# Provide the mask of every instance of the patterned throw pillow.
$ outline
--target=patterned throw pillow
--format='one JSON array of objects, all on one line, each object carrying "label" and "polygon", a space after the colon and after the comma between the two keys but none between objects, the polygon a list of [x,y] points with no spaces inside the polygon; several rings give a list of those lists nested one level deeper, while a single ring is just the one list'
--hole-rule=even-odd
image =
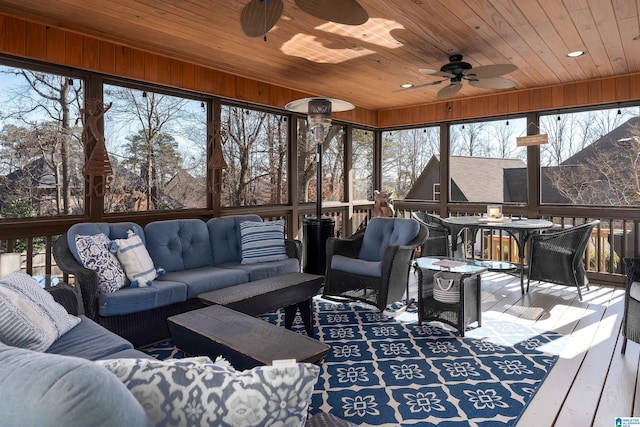
[{"label": "patterned throw pillow", "polygon": [[116,255],[125,272],[127,277],[131,282],[131,287],[143,287],[151,285],[153,281],[158,275],[153,262],[141,238],[132,230],[128,230],[128,238],[124,239],[116,239],[113,241],[116,247]]},{"label": "patterned throw pillow", "polygon": [[104,366],[120,378],[145,409],[146,413],[156,425],[186,427],[207,425],[224,427],[273,425],[286,427],[303,426],[306,421],[308,407],[319,372],[319,366],[303,363],[292,363],[285,367],[263,366],[245,371],[238,371],[214,364],[209,358],[177,359],[161,361],[148,359],[118,359],[95,362]]},{"label": "patterned throw pillow", "polygon": [[57,339],[75,326],[80,322],[80,318],[68,314],[64,308],[54,300],[50,293],[43,289],[36,280],[27,274],[19,271],[8,275],[0,281],[0,341],[8,345],[38,351],[46,351]]},{"label": "patterned throw pillow", "polygon": [[242,264],[246,264],[287,259],[284,238],[284,220],[278,220],[266,222],[258,222],[244,221],[240,223],[241,241]]},{"label": "patterned throw pillow", "polygon": [[122,267],[115,254],[112,253],[109,248],[111,242],[103,232],[95,235],[76,235],[75,240],[78,253],[84,267],[96,271],[98,278],[98,287],[100,292],[105,293],[111,293],[127,285],[127,278]]}]

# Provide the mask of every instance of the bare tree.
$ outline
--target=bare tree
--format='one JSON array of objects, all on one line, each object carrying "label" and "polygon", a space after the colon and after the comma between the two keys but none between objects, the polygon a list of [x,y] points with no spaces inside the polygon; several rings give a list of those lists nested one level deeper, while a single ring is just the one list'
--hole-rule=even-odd
[{"label": "bare tree", "polygon": [[[11,97],[10,107],[0,115],[1,120],[25,124],[29,137],[21,140],[21,144],[14,147],[32,161],[39,156],[52,172],[55,179],[55,190],[54,205],[48,213],[80,213],[71,207],[80,202],[76,200],[74,204],[72,193],[72,173],[71,156],[75,153],[81,160],[82,147],[80,142],[78,129],[74,126],[82,98],[82,90],[79,83],[75,85],[68,77],[20,69],[4,68],[2,74],[21,77],[26,84],[22,87],[16,87]],[[19,167],[26,167],[25,162]]]}]

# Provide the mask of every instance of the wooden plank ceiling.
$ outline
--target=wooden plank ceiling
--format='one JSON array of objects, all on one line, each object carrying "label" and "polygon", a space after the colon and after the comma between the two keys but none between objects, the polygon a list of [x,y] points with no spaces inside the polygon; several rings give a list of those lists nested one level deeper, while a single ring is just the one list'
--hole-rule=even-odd
[{"label": "wooden plank ceiling", "polygon": [[[239,21],[240,13],[247,0],[0,0],[0,13],[74,31],[254,79],[313,94],[344,99],[359,106],[375,110],[429,103],[437,100],[437,93],[446,83],[398,92],[402,83],[424,84],[439,79],[419,73],[420,68],[438,69],[448,61],[449,55],[460,53],[473,67],[510,62],[519,68],[505,77],[516,82],[516,90],[640,72],[639,0],[358,0],[370,16],[369,22],[358,26],[341,25],[320,20],[301,11],[292,0],[284,0],[284,12],[276,26],[268,33],[267,40],[244,36]],[[485,94],[498,91],[473,87],[465,83],[454,99]],[[587,54],[577,58],[568,58],[566,52],[586,49]]]}]

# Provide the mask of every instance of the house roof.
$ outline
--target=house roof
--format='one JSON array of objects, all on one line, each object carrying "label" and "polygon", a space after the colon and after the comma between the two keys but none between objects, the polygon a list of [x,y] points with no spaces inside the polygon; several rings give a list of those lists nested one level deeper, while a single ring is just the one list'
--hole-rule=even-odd
[{"label": "house roof", "polygon": [[452,180],[458,186],[469,202],[503,202],[505,197],[505,171],[509,169],[526,168],[526,164],[521,159],[504,159],[472,157],[452,156],[450,159],[450,170]]}]

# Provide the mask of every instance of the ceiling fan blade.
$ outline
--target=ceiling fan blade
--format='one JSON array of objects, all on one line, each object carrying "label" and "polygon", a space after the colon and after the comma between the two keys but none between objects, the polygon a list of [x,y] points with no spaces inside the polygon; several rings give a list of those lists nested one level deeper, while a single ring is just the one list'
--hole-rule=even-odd
[{"label": "ceiling fan blade", "polygon": [[429,86],[437,85],[443,82],[449,80],[447,79],[443,79],[445,80],[441,80],[433,82],[420,84],[411,86],[411,87],[406,88],[402,88],[392,91],[395,92],[399,92],[416,89],[424,87]]},{"label": "ceiling fan blade", "polygon": [[495,77],[493,78],[484,78],[480,80],[470,80],[469,83],[471,86],[488,89],[507,89],[512,88],[517,84],[513,81],[505,78],[499,77]]},{"label": "ceiling fan blade", "polygon": [[282,0],[252,0],[244,6],[241,12],[240,21],[243,32],[250,37],[259,37],[264,35],[276,24],[283,12],[283,4]]},{"label": "ceiling fan blade", "polygon": [[432,76],[444,77],[451,78],[455,77],[455,75],[450,73],[444,72],[437,70],[420,68],[418,71],[424,74]]},{"label": "ceiling fan blade", "polygon": [[451,84],[444,87],[439,91],[437,95],[439,100],[444,100],[452,97],[458,92],[459,92],[462,87],[462,84],[458,82],[459,83],[451,83]]},{"label": "ceiling fan blade", "polygon": [[497,77],[506,74],[510,73],[518,69],[516,65],[510,64],[496,64],[494,65],[490,65],[473,68],[466,73],[466,77],[471,77],[475,76],[475,78],[481,79]]},{"label": "ceiling fan blade", "polygon": [[295,2],[300,9],[313,16],[324,20],[349,25],[361,25],[368,21],[369,17],[367,11],[355,0],[295,0]]}]

